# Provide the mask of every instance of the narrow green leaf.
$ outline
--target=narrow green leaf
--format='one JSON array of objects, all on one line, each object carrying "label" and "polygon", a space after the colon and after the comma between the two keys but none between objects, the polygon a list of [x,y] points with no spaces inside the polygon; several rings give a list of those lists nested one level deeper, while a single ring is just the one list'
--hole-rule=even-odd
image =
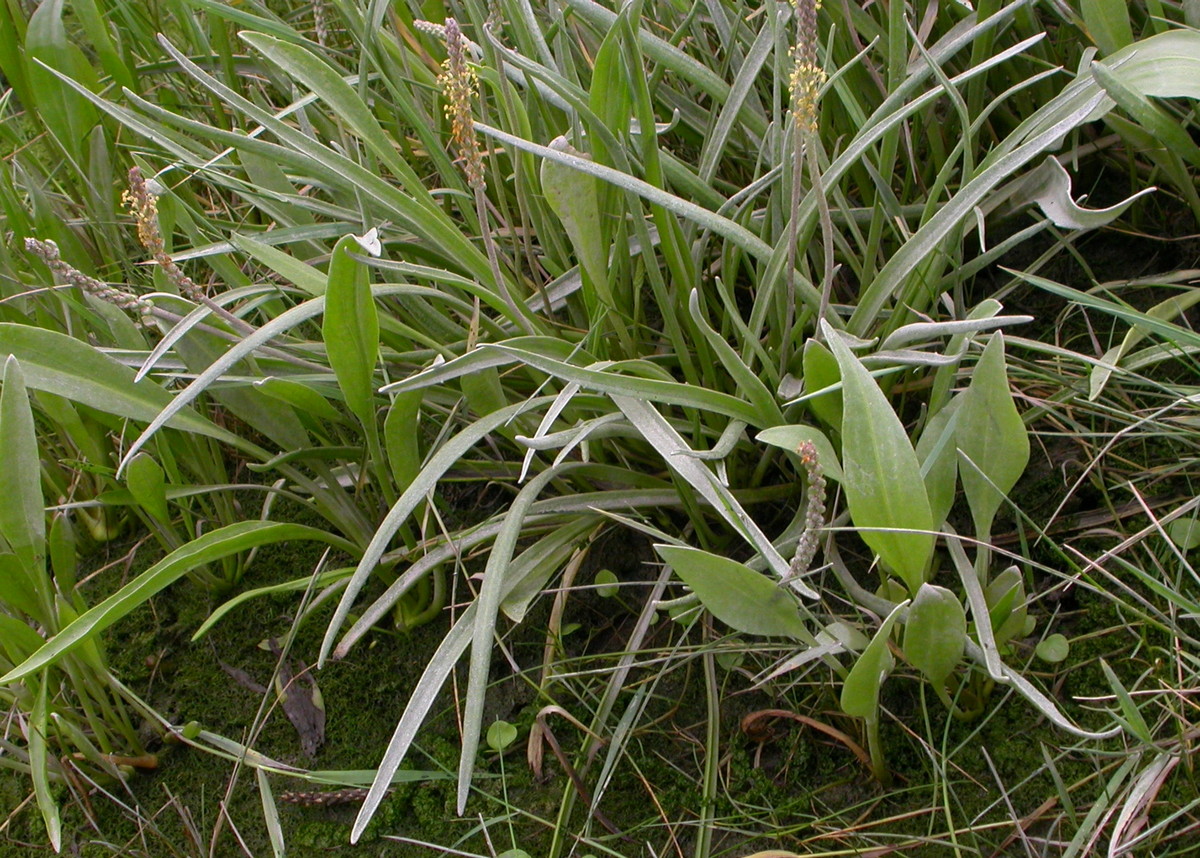
[{"label": "narrow green leaf", "polygon": [[21,365],[15,357],[10,355],[5,362],[0,402],[0,488],[0,534],[24,567],[27,575],[43,580],[45,565],[45,512],[41,484],[41,474],[36,433]]},{"label": "narrow green leaf", "polygon": [[347,124],[381,161],[393,171],[413,201],[436,209],[427,190],[409,164],[398,155],[395,147],[371,111],[348,82],[320,58],[304,48],[261,33],[244,31],[238,35],[293,78],[301,82],[320,98],[335,115]]},{"label": "narrow green leaf", "polygon": [[425,395],[420,389],[396,393],[384,421],[384,443],[390,469],[398,491],[404,492],[420,471],[422,461],[419,442],[420,435],[419,428],[420,408]]},{"label": "narrow green leaf", "polygon": [[61,852],[62,843],[60,811],[51,791],[49,776],[48,722],[47,687],[50,678],[44,670],[38,679],[35,704],[30,716],[28,743],[29,762],[36,800],[45,824],[48,837],[55,852]]},{"label": "narrow green leaf", "polygon": [[955,498],[958,479],[958,458],[955,440],[957,423],[956,413],[962,401],[962,396],[958,395],[928,420],[914,449],[920,462],[935,528],[939,529],[951,510]]},{"label": "narrow green leaf", "polygon": [[233,554],[272,542],[310,540],[324,542],[349,553],[355,552],[354,546],[343,539],[323,530],[295,524],[283,524],[261,521],[246,521],[232,524],[206,533],[178,549],[131,581],[115,593],[79,616],[65,627],[29,658],[0,678],[0,685],[18,681],[55,662],[66,654],[91,641],[104,630],[190,571]]},{"label": "narrow green leaf", "polygon": [[267,773],[262,767],[256,767],[255,772],[264,818],[264,823],[267,830],[274,858],[284,858],[286,850],[283,833],[273,793]]},{"label": "narrow green leaf", "polygon": [[722,622],[737,631],[764,636],[782,636],[807,640],[811,635],[800,616],[796,599],[789,589],[736,561],[693,548],[656,544],[655,550],[696,594],[706,609]]},{"label": "narrow green leaf", "polygon": [[1135,702],[1118,677],[1105,660],[1101,659],[1100,665],[1110,686],[1114,691],[1122,715],[1121,722],[1129,733],[1148,745],[1152,745],[1154,741],[1153,735]]},{"label": "narrow green leaf", "polygon": [[957,446],[964,459],[959,469],[964,492],[972,514],[977,538],[985,542],[990,539],[991,524],[1002,502],[1024,471],[1031,455],[1028,434],[1009,389],[1003,334],[997,331],[990,339],[971,377],[971,383],[958,410],[956,437]]},{"label": "narrow green leaf", "polygon": [[[151,421],[173,401],[172,394],[148,379],[135,383],[133,370],[117,362],[99,350],[69,336],[47,329],[22,324],[0,323],[0,355],[13,355],[19,358],[28,387],[52,393],[110,414],[141,421]],[[215,438],[243,450],[259,450],[235,434],[220,428],[195,412],[183,407],[172,413],[165,425]]]},{"label": "narrow green leaf", "polygon": [[822,322],[830,346],[841,371],[844,401],[842,454],[843,486],[852,520],[862,538],[889,568],[904,581],[910,593],[915,593],[923,582],[933,549],[932,516],[919,463],[902,425],[878,385],[833,329]]},{"label": "narrow green leaf", "polygon": [[964,608],[952,592],[942,587],[923,583],[912,601],[904,627],[904,652],[910,663],[924,674],[931,684],[940,689],[953,671],[962,661],[965,647],[967,624]]},{"label": "narrow green leaf", "polygon": [[374,426],[374,371],[378,360],[379,342],[379,323],[377,310],[369,286],[366,266],[349,255],[360,251],[354,236],[344,236],[337,242],[330,262],[324,319],[322,331],[329,362],[335,373],[348,406],[365,427]]}]

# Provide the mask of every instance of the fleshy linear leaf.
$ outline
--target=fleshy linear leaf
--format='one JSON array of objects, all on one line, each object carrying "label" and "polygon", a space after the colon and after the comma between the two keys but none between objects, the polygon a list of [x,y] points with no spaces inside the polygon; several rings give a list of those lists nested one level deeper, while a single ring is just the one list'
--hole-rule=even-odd
[{"label": "fleshy linear leaf", "polygon": [[864,541],[894,573],[904,581],[910,593],[915,593],[923,582],[933,548],[932,517],[919,463],[902,425],[876,382],[835,332],[823,322],[827,340],[841,370],[844,402],[842,437],[842,484],[852,520]]},{"label": "fleshy linear leaf", "polygon": [[959,468],[961,481],[973,518],[976,538],[986,541],[990,538],[991,525],[1000,504],[1025,470],[1030,454],[1028,434],[1009,389],[1003,334],[997,331],[990,339],[972,374],[970,385],[958,410],[956,444],[964,459]]},{"label": "fleshy linear leaf", "polygon": [[[24,324],[0,323],[0,355],[14,355],[20,360],[26,384],[30,388],[49,392],[107,413],[142,421],[151,421],[175,400],[173,395],[149,379],[134,383],[134,370],[119,363],[92,346],[61,333]],[[258,447],[223,429],[181,404],[165,422],[168,426],[208,436],[248,452],[262,453]]]},{"label": "fleshy linear leaf", "polygon": [[799,614],[797,601],[788,589],[739,562],[694,548],[658,544],[653,547],[699,598],[702,604],[719,620],[737,631],[764,636],[784,636],[805,640],[810,634]]},{"label": "fleshy linear leaf", "polygon": [[353,544],[324,530],[295,524],[283,524],[261,521],[246,521],[232,524],[206,533],[181,547],[131,581],[115,593],[79,616],[48,641],[34,654],[0,678],[0,684],[16,682],[55,662],[63,656],[94,639],[97,635],[191,570],[224,557],[265,544],[284,541],[309,540],[324,542],[349,553],[356,551]]},{"label": "fleshy linear leaf", "polygon": [[29,762],[35,797],[46,827],[47,835],[55,852],[61,852],[62,842],[60,811],[50,788],[48,763],[50,759],[47,738],[48,723],[47,688],[49,678],[44,670],[38,680],[35,702],[30,718],[28,744]]}]

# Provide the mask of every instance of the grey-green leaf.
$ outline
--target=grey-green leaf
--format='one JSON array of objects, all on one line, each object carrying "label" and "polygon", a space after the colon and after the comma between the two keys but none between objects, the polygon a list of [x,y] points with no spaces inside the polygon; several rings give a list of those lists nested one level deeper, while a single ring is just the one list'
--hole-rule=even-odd
[{"label": "grey-green leaf", "polygon": [[334,371],[348,407],[366,427],[374,424],[374,371],[379,351],[379,323],[377,311],[369,287],[366,267],[349,255],[359,248],[353,236],[343,236],[335,246],[329,268],[325,310],[322,332],[330,364]]},{"label": "grey-green leaf", "polygon": [[959,468],[961,480],[974,523],[977,539],[989,540],[992,521],[1001,503],[1025,470],[1030,454],[1028,434],[1009,389],[1002,332],[996,332],[990,339],[972,374],[971,382],[958,413],[956,440],[963,459]]},{"label": "grey-green leaf", "polygon": [[910,604],[907,600],[895,606],[869,644],[859,657],[844,682],[840,699],[841,708],[849,715],[874,721],[878,713],[878,693],[883,680],[892,668],[894,661],[887,644],[891,631],[903,609]]},{"label": "grey-green leaf", "polygon": [[934,543],[932,513],[917,457],[901,423],[876,382],[835,332],[823,321],[826,335],[842,374],[844,404],[842,434],[842,483],[853,523],[868,546],[878,554],[883,562],[904,581],[910,593],[915,593],[923,581]]},{"label": "grey-green leaf", "polygon": [[797,601],[789,588],[780,586],[765,576],[736,561],[693,548],[656,544],[655,550],[696,594],[702,603],[716,618],[737,631],[764,636],[785,636],[801,639],[808,639],[809,633],[799,614]]},{"label": "grey-green leaf", "polygon": [[4,364],[3,387],[0,391],[0,510],[0,533],[29,575],[42,575],[44,570],[45,548],[45,514],[36,434],[22,369],[16,358],[10,355]]},{"label": "grey-green leaf", "polygon": [[934,686],[941,686],[963,658],[967,627],[965,611],[957,597],[948,589],[926,583],[921,586],[912,602],[905,625],[904,651],[910,663],[920,671]]}]

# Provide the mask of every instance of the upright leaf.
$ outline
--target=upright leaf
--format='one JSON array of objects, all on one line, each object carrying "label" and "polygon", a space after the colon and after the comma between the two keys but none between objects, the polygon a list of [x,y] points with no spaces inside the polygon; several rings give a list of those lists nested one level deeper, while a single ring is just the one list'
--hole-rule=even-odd
[{"label": "upright leaf", "polygon": [[832,328],[822,323],[842,375],[844,407],[842,431],[843,447],[842,454],[843,486],[852,520],[864,541],[906,585],[911,593],[915,593],[923,582],[934,544],[932,513],[917,457],[901,423],[877,384]]},{"label": "upright leaf", "polygon": [[379,342],[379,324],[377,312],[369,287],[366,267],[349,254],[359,248],[354,236],[341,237],[334,249],[329,267],[325,312],[322,332],[330,364],[334,371],[348,407],[365,426],[374,426],[374,371],[378,356]]},{"label": "upright leaf", "polygon": [[971,382],[958,413],[956,442],[964,460],[959,468],[964,491],[972,514],[977,538],[986,542],[990,537],[991,525],[1000,504],[1024,471],[1031,454],[1027,432],[1009,389],[1002,333],[996,332],[990,339],[973,373]]},{"label": "upright leaf", "polygon": [[24,567],[27,575],[41,574],[44,569],[45,547],[45,515],[37,441],[32,413],[21,367],[16,358],[10,355],[4,364],[3,387],[0,391],[0,534]]},{"label": "upright leaf", "polygon": [[869,644],[864,650],[845,679],[840,699],[840,705],[844,712],[853,717],[861,717],[870,721],[877,719],[879,690],[883,680],[894,665],[894,660],[888,647],[888,639],[901,611],[910,604],[907,600],[895,606]]},{"label": "upright leaf", "polygon": [[914,598],[905,624],[904,651],[910,663],[924,674],[937,691],[940,697],[944,697],[944,683],[956,666],[962,661],[966,639],[966,616],[962,605],[952,592],[944,588],[924,583]]}]

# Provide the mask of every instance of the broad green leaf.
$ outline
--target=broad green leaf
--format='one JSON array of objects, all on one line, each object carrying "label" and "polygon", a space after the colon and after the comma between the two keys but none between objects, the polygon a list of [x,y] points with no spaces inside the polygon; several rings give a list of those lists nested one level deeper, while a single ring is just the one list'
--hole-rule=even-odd
[{"label": "broad green leaf", "polygon": [[801,425],[771,427],[758,433],[756,440],[795,453],[803,442],[811,442],[816,450],[818,463],[826,476],[839,482],[842,480],[842,470],[835,450],[828,438],[818,428]]},{"label": "broad green leaf", "polygon": [[31,627],[26,622],[4,613],[0,613],[0,647],[10,662],[14,664],[21,662],[40,647],[44,642],[43,638]]},{"label": "broad green leaf", "polygon": [[12,613],[33,618],[43,624],[49,619],[46,615],[46,607],[39,598],[37,579],[17,556],[8,552],[0,552],[0,604]]},{"label": "broad green leaf", "polygon": [[165,477],[162,469],[152,457],[143,452],[134,457],[127,466],[125,473],[126,484],[137,502],[160,523],[165,524],[170,520],[166,491]]},{"label": "broad green leaf", "polygon": [[956,441],[957,412],[962,400],[962,395],[956,397],[928,420],[914,449],[920,462],[931,510],[932,519],[937,529],[947,518],[956,496],[958,469]]},{"label": "broad green leaf", "polygon": [[1193,518],[1181,518],[1171,522],[1167,528],[1167,534],[1173,543],[1186,552],[1200,546],[1200,522]]},{"label": "broad green leaf", "polygon": [[935,687],[942,689],[946,680],[963,659],[967,625],[964,608],[952,592],[942,587],[924,583],[912,601],[904,627],[904,653],[907,658]]},{"label": "broad green leaf", "polygon": [[[596,179],[555,161],[543,160],[541,168],[541,187],[550,208],[561,221],[582,268],[587,274],[606,306],[613,307],[613,300],[607,289],[608,277],[608,249],[604,246]],[[564,136],[550,142],[550,148],[584,158],[588,156],[573,149]]]},{"label": "broad green leaf", "polygon": [[419,472],[422,463],[419,443],[420,435],[419,417],[424,394],[420,389],[395,393],[384,421],[384,443],[389,466],[397,489],[402,492],[408,487]]},{"label": "broad green leaf", "polygon": [[[1145,188],[1114,205],[1099,209],[1090,209],[1079,206],[1071,196],[1071,176],[1055,156],[1048,156],[1042,163],[1018,180],[1013,204],[1036,204],[1054,224],[1065,229],[1093,229],[1106,226],[1126,211],[1138,198],[1153,192],[1155,188]],[[1097,66],[1097,74],[1103,73],[1101,67]]]},{"label": "broad green leaf", "polygon": [[379,323],[377,311],[369,286],[366,266],[349,255],[358,252],[358,246],[353,236],[343,236],[335,246],[329,268],[325,310],[322,332],[329,362],[336,375],[348,407],[366,427],[374,426],[374,373],[379,351]]},{"label": "broad green leaf", "polygon": [[35,428],[21,365],[11,354],[4,363],[3,386],[0,390],[0,534],[24,567],[26,575],[45,583],[45,513],[41,484],[41,472]]},{"label": "broad green leaf", "polygon": [[848,715],[872,721],[878,717],[878,697],[881,684],[894,665],[894,659],[888,647],[888,642],[892,628],[898,620],[901,613],[910,603],[906,600],[895,607],[883,622],[869,644],[860,655],[844,681],[840,699],[841,708]]},{"label": "broad green leaf", "polygon": [[111,596],[91,608],[65,627],[28,659],[0,678],[0,684],[18,681],[55,662],[63,656],[92,640],[107,628],[187,573],[203,565],[260,545],[284,541],[314,540],[353,554],[354,546],[343,539],[323,530],[295,524],[283,524],[261,521],[245,521],[235,523],[206,533],[176,550],[135,578]]},{"label": "broad green leaf", "polygon": [[493,722],[489,727],[486,734],[486,740],[488,745],[493,751],[500,752],[509,746],[516,740],[518,732],[516,727],[509,722],[497,720]]},{"label": "broad green leaf", "polygon": [[60,592],[69,596],[75,587],[77,568],[77,551],[73,525],[69,513],[61,512],[53,517],[48,541],[50,565],[55,581]]},{"label": "broad green leaf", "polygon": [[825,388],[840,384],[841,376],[837,361],[829,350],[818,340],[811,338],[805,342],[803,354],[804,381],[806,394],[805,402],[815,415],[836,432],[841,432],[843,408],[843,394],[840,388],[827,393],[821,393]]},{"label": "broad green leaf", "polygon": [[933,549],[932,516],[919,463],[902,425],[878,385],[833,329],[822,323],[832,351],[841,369],[844,403],[842,438],[842,484],[852,520],[862,539],[906,585],[910,594],[915,593],[923,582]]},{"label": "broad green leaf", "polygon": [[1121,109],[1152,135],[1156,142],[1156,148],[1165,148],[1174,156],[1182,159],[1194,167],[1200,166],[1200,148],[1192,139],[1186,128],[1160,107],[1153,103],[1145,93],[1130,85],[1123,79],[1119,68],[1110,68],[1106,63],[1092,63],[1091,72],[1097,82]]},{"label": "broad green leaf", "polygon": [[594,581],[597,595],[603,598],[611,598],[616,596],[619,592],[620,587],[618,578],[610,569],[602,569],[595,574]]},{"label": "broad green leaf", "polygon": [[1080,0],[1080,9],[1087,32],[1104,55],[1108,55],[1131,44],[1134,39],[1130,19],[1129,0]]},{"label": "broad green leaf", "polygon": [[971,376],[971,382],[957,414],[956,444],[963,458],[959,468],[960,477],[973,519],[977,539],[989,541],[992,522],[1001,503],[1025,470],[1030,454],[1028,434],[1009,389],[1003,335],[998,331],[990,339]]},{"label": "broad green leaf", "polygon": [[736,561],[693,548],[656,544],[655,550],[696,594],[704,606],[719,620],[737,631],[764,636],[784,636],[807,640],[810,634],[799,614],[797,601],[789,589]]}]

